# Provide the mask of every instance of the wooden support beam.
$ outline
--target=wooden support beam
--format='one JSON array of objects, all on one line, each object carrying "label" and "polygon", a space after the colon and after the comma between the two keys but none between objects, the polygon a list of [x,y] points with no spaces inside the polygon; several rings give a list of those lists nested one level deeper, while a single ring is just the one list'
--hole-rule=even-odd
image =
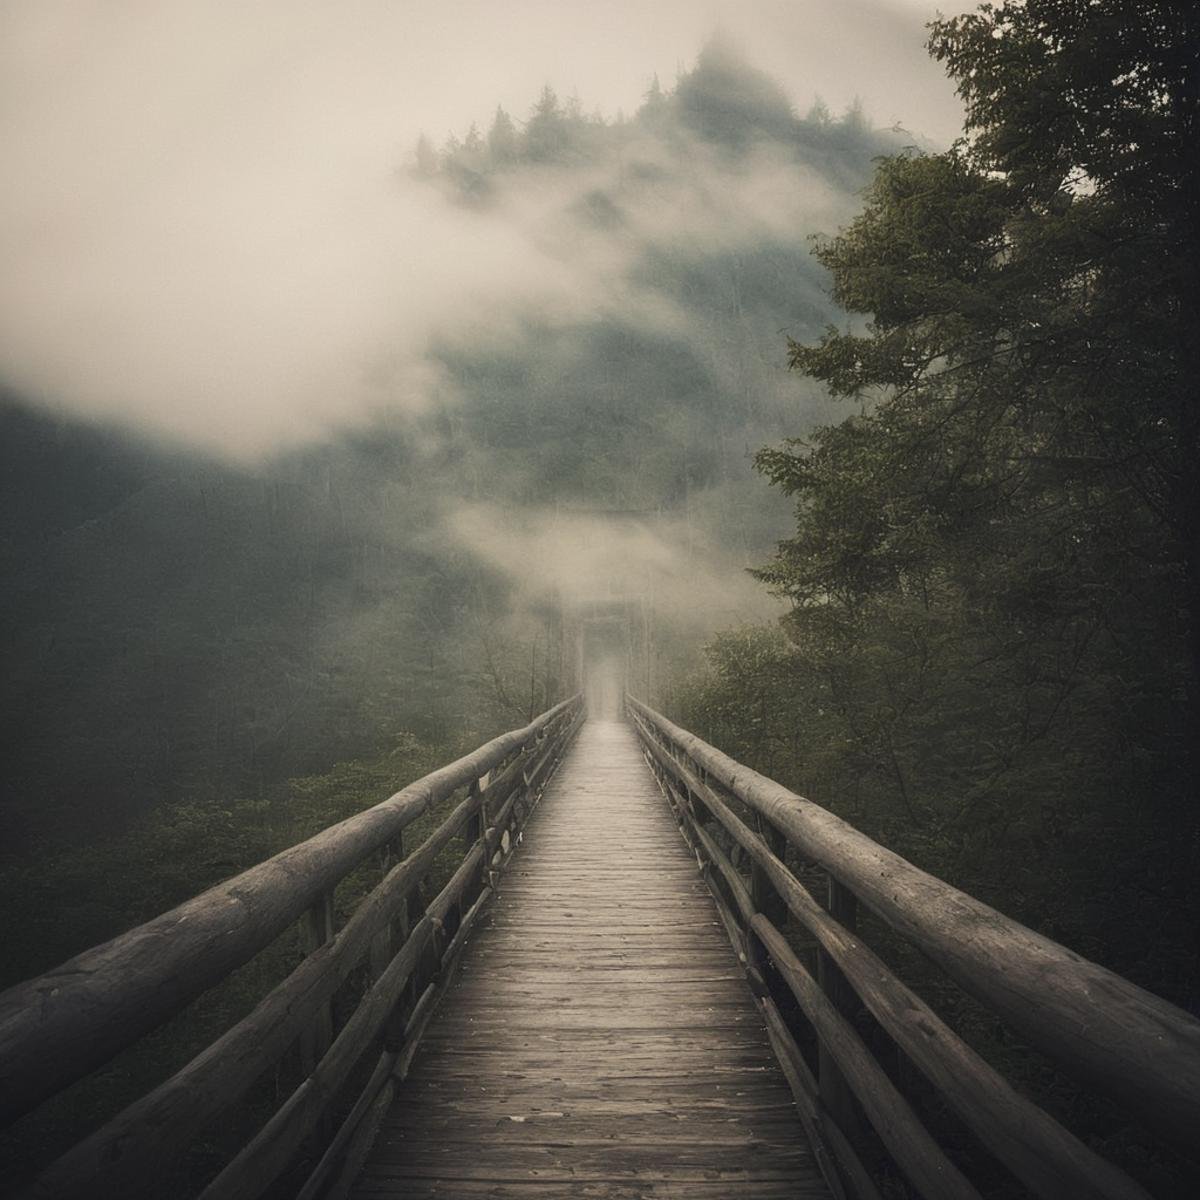
[{"label": "wooden support beam", "polygon": [[[794,918],[818,940],[820,952],[839,968],[853,992],[977,1137],[1002,1162],[1038,1196],[1051,1200],[1067,1197],[1104,1197],[1110,1200],[1147,1200],[1145,1191],[1120,1170],[1097,1155],[1033,1103],[1015,1091],[1008,1082],[938,1018],[936,1014],[877,958],[842,921],[854,926],[856,909],[843,889],[831,893],[830,912],[820,905],[755,831],[743,822],[712,786],[707,786],[708,809],[752,859],[768,872]],[[707,788],[689,768],[678,764],[651,742],[646,745],[662,766],[677,774],[690,774],[691,787]]]},{"label": "wooden support beam", "polygon": [[662,740],[780,830],[805,859],[819,864],[889,925],[944,969],[960,986],[1008,1023],[1015,1032],[1090,1086],[1136,1112],[1142,1122],[1186,1151],[1194,1150],[1196,1129],[1200,1127],[1200,1021],[1182,1010],[1011,919],[904,860],[830,812],[734,760],[631,697],[628,705]]},{"label": "wooden support beam", "polygon": [[[861,1124],[853,1093],[828,1045],[823,1041],[818,1041],[818,1078],[822,1102],[842,1131],[852,1139],[860,1133]],[[837,1011],[848,1020],[852,1019],[854,1012],[858,1007],[858,998],[831,954],[823,948],[817,950],[817,975],[820,987]],[[850,932],[855,930],[857,918],[857,899],[831,876],[828,883],[828,914]]]},{"label": "wooden support beam", "polygon": [[979,1200],[978,1193],[940,1148],[851,1027],[836,1010],[775,927],[759,914],[752,923],[773,961],[821,1038],[829,1047],[889,1153],[924,1200]]},{"label": "wooden support beam", "polygon": [[290,926],[326,892],[431,807],[508,756],[541,729],[581,711],[582,697],[576,696],[552,708],[522,729],[511,731],[398,791],[395,795],[119,937],[87,951],[47,973],[0,993],[0,1122],[9,1122],[88,1073],[152,1030],[248,960]]},{"label": "wooden support beam", "polygon": [[[309,1023],[299,1036],[301,1068],[305,1076],[310,1074],[331,1043],[333,1031],[332,995],[319,1002]],[[322,894],[315,905],[306,912],[301,924],[301,938],[303,953],[311,955],[334,939],[334,897],[331,890]]]}]

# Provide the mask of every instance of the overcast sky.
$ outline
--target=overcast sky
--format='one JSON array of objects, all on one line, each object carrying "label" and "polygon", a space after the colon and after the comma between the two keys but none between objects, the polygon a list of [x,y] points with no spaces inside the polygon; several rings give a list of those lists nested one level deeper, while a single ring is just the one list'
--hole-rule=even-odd
[{"label": "overcast sky", "polygon": [[739,40],[751,61],[779,78],[802,111],[818,93],[836,113],[859,96],[873,119],[945,143],[958,132],[960,110],[950,85],[922,48],[933,6],[914,0],[332,0],[0,0],[0,134],[7,183],[0,196],[0,380],[67,412],[127,418],[176,437],[206,442],[217,425],[238,425],[250,449],[310,433],[322,421],[321,398],[361,367],[361,347],[409,323],[413,339],[483,273],[509,279],[517,247],[462,244],[463,230],[440,219],[426,198],[384,195],[419,131],[440,141],[477,119],[485,126],[498,103],[523,116],[545,81],[607,114],[635,110],[654,72],[668,88],[718,25]]}]

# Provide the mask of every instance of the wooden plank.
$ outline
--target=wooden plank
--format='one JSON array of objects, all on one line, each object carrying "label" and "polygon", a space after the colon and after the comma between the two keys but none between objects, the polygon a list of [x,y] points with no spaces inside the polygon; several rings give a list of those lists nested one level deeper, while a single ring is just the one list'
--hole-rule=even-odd
[{"label": "wooden plank", "polygon": [[353,1196],[698,1196],[765,1200],[828,1197],[754,1003],[717,919],[709,894],[626,725],[588,722],[541,801],[525,842],[461,965],[460,976],[436,1014],[354,1190]]},{"label": "wooden plank", "polygon": [[744,1181],[722,1180],[629,1179],[608,1176],[600,1178],[572,1179],[555,1178],[522,1182],[510,1181],[500,1185],[484,1180],[463,1179],[448,1176],[440,1179],[416,1179],[404,1181],[402,1192],[394,1179],[361,1177],[352,1194],[363,1197],[394,1197],[402,1195],[407,1200],[423,1200],[427,1198],[469,1200],[474,1197],[486,1197],[490,1200],[561,1200],[565,1197],[583,1200],[729,1200],[733,1197],[751,1197],[755,1200],[824,1200],[828,1195],[823,1182],[799,1184],[791,1180],[759,1180],[748,1191]]}]

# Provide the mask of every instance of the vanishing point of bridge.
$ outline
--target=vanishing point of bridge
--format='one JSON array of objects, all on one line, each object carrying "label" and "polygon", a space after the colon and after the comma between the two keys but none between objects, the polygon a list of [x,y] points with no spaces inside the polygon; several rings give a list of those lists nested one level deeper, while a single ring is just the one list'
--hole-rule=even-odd
[{"label": "vanishing point of bridge", "polygon": [[625,723],[588,721],[551,782],[530,828],[529,851],[514,862],[407,1079],[352,1194],[357,1197],[677,1196],[771,1198],[829,1196],[809,1147],[798,1133],[791,1097],[737,961],[720,927],[707,889],[642,757],[635,731]]},{"label": "vanishing point of bridge", "polygon": [[[736,762],[630,697],[622,720],[588,720],[578,696],[351,818],[140,927],[0,996],[0,1111],[8,1122],[72,1101],[72,1090],[250,962],[275,951],[284,975],[219,1036],[142,1095],[124,1096],[92,1132],[16,1191],[31,1197],[258,1197],[733,1198],[880,1197],[977,1198],[970,1156],[938,1144],[925,1117],[930,1095],[983,1154],[1037,1197],[1146,1198],[1147,1192],[1011,1086],[862,941],[859,910],[920,951],[1028,1046],[1096,1093],[1128,1106],[1163,1143],[1191,1151],[1200,1122],[1200,1021],[910,865],[825,810]],[[181,1192],[180,1165],[232,1122],[237,1143]]]}]

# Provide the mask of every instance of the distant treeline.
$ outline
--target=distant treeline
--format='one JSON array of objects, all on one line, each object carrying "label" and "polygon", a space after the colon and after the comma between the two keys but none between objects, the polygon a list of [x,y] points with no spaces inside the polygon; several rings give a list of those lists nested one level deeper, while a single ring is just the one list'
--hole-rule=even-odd
[{"label": "distant treeline", "polygon": [[587,114],[577,94],[563,100],[546,84],[525,121],[518,122],[500,105],[485,133],[474,122],[462,136],[451,133],[440,147],[424,134],[417,141],[411,166],[419,177],[448,176],[467,194],[486,194],[487,175],[521,165],[593,164],[647,130],[683,148],[691,136],[733,151],[745,151],[760,143],[794,148],[811,161],[816,151],[825,167],[852,177],[858,169],[855,152],[866,142],[874,142],[880,152],[893,146],[895,134],[914,140],[902,130],[875,132],[858,101],[836,118],[822,99],[816,99],[805,115],[799,116],[785,89],[770,76],[751,67],[729,41],[719,34],[704,47],[694,68],[680,76],[674,90],[664,90],[656,74],[632,119],[620,113],[612,120],[597,110]]}]

